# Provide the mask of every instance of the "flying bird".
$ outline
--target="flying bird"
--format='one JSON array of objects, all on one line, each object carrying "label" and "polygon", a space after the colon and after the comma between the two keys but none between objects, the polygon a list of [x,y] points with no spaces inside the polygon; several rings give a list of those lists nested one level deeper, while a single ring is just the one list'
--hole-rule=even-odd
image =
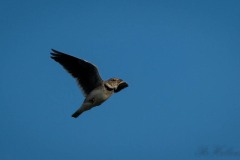
[{"label": "flying bird", "polygon": [[121,79],[117,78],[111,78],[107,80],[102,80],[101,76],[100,75],[96,66],[82,59],[77,58],[67,54],[60,52],[56,50],[52,49],[51,56],[52,54],[51,58],[62,65],[77,81],[85,97],[85,99],[82,104],[80,108],[74,113],[73,112],[72,117],[76,118],[81,114],[86,111],[91,109],[92,108],[100,105],[109,98],[113,94],[118,92],[127,87],[128,87],[128,84]]}]

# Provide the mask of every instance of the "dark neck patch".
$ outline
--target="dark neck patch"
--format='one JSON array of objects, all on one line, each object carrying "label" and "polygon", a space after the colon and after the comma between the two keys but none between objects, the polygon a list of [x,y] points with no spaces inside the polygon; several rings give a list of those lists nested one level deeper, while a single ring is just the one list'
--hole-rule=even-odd
[{"label": "dark neck patch", "polygon": [[113,88],[110,88],[108,85],[104,84],[105,88],[109,91],[113,91]]}]

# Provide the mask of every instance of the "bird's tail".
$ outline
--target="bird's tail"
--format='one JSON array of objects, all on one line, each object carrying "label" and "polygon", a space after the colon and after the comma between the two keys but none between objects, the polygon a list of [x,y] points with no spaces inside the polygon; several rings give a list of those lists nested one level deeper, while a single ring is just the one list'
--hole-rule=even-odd
[{"label": "bird's tail", "polygon": [[73,118],[76,118],[84,112],[85,111],[81,108],[79,109],[74,113],[72,115]]},{"label": "bird's tail", "polygon": [[74,113],[72,115],[73,118],[76,118],[84,112],[91,109],[93,106],[88,104],[83,103],[83,105]]}]

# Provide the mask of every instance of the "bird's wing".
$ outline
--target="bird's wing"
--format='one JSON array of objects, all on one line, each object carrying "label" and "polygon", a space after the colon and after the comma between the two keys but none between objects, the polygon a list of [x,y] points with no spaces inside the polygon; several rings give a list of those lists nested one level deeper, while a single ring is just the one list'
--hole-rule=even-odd
[{"label": "bird's wing", "polygon": [[73,77],[77,79],[78,83],[83,91],[83,92],[85,96],[90,93],[93,89],[99,86],[103,83],[103,81],[100,76],[98,70],[96,66],[86,61],[66,54],[52,49],[51,58],[62,65]]}]

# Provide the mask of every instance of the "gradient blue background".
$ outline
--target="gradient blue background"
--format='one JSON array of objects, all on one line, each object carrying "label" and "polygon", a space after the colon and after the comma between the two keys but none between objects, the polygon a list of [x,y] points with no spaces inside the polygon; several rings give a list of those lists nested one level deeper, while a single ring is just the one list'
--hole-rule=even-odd
[{"label": "gradient blue background", "polygon": [[[46,0],[32,1],[2,0],[0,4],[0,74],[0,160],[62,160],[71,159],[94,160],[98,159],[111,160],[159,160],[228,159],[240,159],[240,1],[236,0],[154,0],[137,1],[129,0],[116,1],[108,0],[102,1],[80,0],[71,1],[67,0],[52,1]],[[50,48],[56,49],[87,60],[97,65],[103,78],[120,77],[129,83],[130,87],[115,95],[102,105],[84,114],[77,119],[71,118],[71,114],[82,104],[83,97],[73,78],[58,64],[50,58]],[[215,152],[218,146],[229,153],[224,155]]]}]

